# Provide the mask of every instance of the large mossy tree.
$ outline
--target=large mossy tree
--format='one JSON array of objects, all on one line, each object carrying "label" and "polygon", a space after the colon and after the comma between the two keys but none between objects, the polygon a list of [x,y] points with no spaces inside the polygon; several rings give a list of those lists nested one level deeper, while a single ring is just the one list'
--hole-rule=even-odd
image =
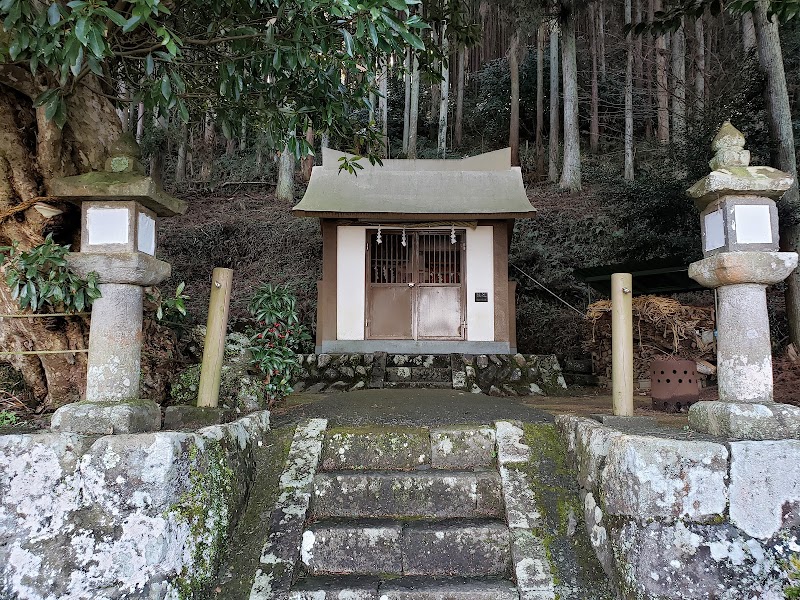
[{"label": "large mossy tree", "polygon": [[[71,0],[0,0],[0,174],[0,247],[16,241],[23,250],[40,245],[49,232],[60,242],[77,244],[79,232],[76,210],[47,196],[52,179],[102,169],[109,148],[123,132],[119,112],[141,104],[148,118],[201,118],[210,114],[230,138],[245,118],[268,147],[283,148],[286,143],[298,156],[310,151],[303,134],[309,127],[351,142],[354,149],[368,149],[380,132],[359,124],[351,117],[358,109],[368,106],[376,72],[389,54],[423,46],[418,33],[425,25],[409,10],[414,0]],[[11,362],[20,369],[40,405],[51,408],[81,398],[85,375],[85,354],[51,354],[47,355],[14,355]],[[65,320],[19,319],[1,321],[0,351],[82,349],[88,321],[71,318]],[[7,286],[0,279],[0,315],[19,310]],[[65,211],[60,216],[46,217],[30,205],[37,197]]]}]

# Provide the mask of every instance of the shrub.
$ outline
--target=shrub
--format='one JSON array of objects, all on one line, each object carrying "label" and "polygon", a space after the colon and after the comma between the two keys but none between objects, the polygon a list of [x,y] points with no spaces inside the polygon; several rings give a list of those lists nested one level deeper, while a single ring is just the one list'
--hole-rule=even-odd
[{"label": "shrub", "polygon": [[81,312],[101,296],[98,286],[98,274],[92,271],[85,280],[73,273],[69,268],[66,258],[70,246],[57,244],[49,234],[42,244],[26,252],[19,250],[16,240],[11,246],[0,247],[0,256],[2,256],[6,274],[6,283],[12,291],[12,297],[17,300],[21,309],[44,312]]},{"label": "shrub", "polygon": [[298,302],[289,287],[281,285],[265,284],[259,288],[251,300],[249,308],[251,314],[257,323],[257,327],[251,338],[252,364],[258,368],[265,377],[266,391],[271,403],[277,402],[292,392],[291,382],[300,370],[297,355],[312,338],[300,322],[296,306]]}]

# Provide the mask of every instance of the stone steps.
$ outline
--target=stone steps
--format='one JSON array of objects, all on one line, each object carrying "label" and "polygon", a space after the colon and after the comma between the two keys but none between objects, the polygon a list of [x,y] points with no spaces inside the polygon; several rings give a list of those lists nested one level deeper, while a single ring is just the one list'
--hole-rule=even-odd
[{"label": "stone steps", "polygon": [[[513,529],[523,520],[528,528],[537,522],[538,515],[527,513],[527,507],[517,507],[520,500],[508,495],[510,481],[516,488],[524,483],[500,466],[510,460],[525,460],[521,429],[510,423],[489,425],[433,427],[387,427],[331,428],[325,432],[319,465],[309,488],[310,501],[289,599],[294,600],[319,600],[333,598],[360,600],[553,600],[552,585],[537,579],[550,573],[541,567],[542,553],[531,549],[536,539],[530,530]],[[527,530],[530,540],[519,535]]]},{"label": "stone steps", "polygon": [[330,577],[309,577],[300,582],[291,592],[288,600],[314,600],[346,598],[352,600],[519,600],[519,595],[514,585],[506,580],[494,578],[473,579],[460,577],[406,577],[388,581],[373,577],[334,576]]},{"label": "stone steps", "polygon": [[394,576],[509,576],[511,569],[511,543],[509,530],[503,522],[498,520],[471,520],[459,519],[450,521],[408,521],[335,520],[312,523],[305,529],[301,551],[301,559],[306,572],[311,575],[325,575],[348,574]]},{"label": "stone steps", "polygon": [[314,479],[311,512],[312,518],[319,519],[335,517],[398,518],[479,518],[488,517],[501,518],[505,514],[503,502],[500,477],[497,471],[452,471],[431,470],[412,472],[353,472],[341,471],[318,473]]},{"label": "stone steps", "polygon": [[409,471],[423,469],[470,470],[496,467],[495,428],[490,425],[471,426],[451,426],[426,428],[374,427],[330,429],[326,432],[321,467],[322,471],[347,470],[404,470]]}]

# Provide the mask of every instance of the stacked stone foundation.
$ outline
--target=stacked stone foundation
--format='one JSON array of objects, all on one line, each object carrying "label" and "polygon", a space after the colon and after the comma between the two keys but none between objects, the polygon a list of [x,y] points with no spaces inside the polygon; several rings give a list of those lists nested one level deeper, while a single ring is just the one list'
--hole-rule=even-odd
[{"label": "stacked stone foundation", "polygon": [[255,472],[255,449],[268,441],[269,413],[263,410],[226,425],[217,425],[190,432],[165,431],[124,435],[90,436],[54,432],[0,436],[0,597],[39,600],[58,598],[147,598],[152,599],[202,597],[219,565],[221,554],[247,497]]},{"label": "stacked stone foundation", "polygon": [[300,356],[301,371],[294,385],[295,392],[323,392],[352,391],[363,389],[423,388],[450,389],[500,396],[548,395],[563,392],[567,387],[558,361],[555,355],[503,354],[477,355],[460,354],[416,355],[376,353],[359,354],[309,354]]},{"label": "stacked stone foundation", "polygon": [[789,587],[797,584],[790,575],[792,559],[800,558],[800,468],[797,463],[800,441],[733,441],[696,434],[627,433],[584,417],[558,416],[555,423],[567,445],[570,460],[576,468],[587,528],[595,553],[623,599],[642,600],[743,599],[781,600]]}]

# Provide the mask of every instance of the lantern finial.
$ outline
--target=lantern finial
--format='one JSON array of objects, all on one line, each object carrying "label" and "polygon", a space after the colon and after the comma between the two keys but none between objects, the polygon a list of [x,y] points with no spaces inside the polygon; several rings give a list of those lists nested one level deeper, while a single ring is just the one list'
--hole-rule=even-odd
[{"label": "lantern finial", "polygon": [[124,133],[114,142],[109,150],[109,155],[105,164],[105,170],[108,172],[118,173],[129,172],[143,175],[145,171],[144,167],[140,161],[141,155],[141,150],[132,133]]},{"label": "lantern finial", "polygon": [[710,168],[714,171],[730,167],[745,167],[749,165],[750,159],[750,152],[744,149],[745,143],[745,138],[743,134],[730,123],[730,121],[725,121],[712,141],[712,150],[716,153],[709,163]]}]

